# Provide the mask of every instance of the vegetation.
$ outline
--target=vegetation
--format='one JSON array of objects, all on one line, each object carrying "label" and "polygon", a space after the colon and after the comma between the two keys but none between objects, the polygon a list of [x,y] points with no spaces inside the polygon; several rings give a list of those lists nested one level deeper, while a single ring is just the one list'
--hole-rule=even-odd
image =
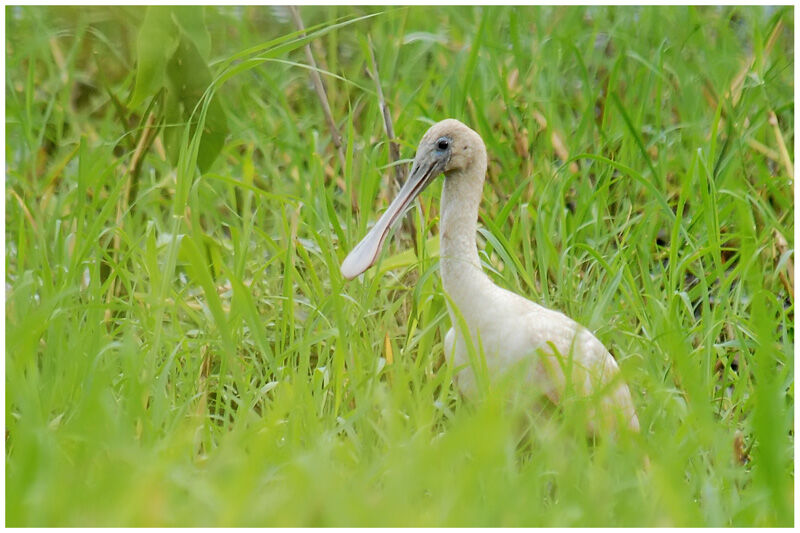
[{"label": "vegetation", "polygon": [[[6,7],[6,367],[6,524],[12,526],[184,525],[789,526],[793,523],[793,303],[793,7],[301,8],[307,39],[287,8],[81,8]],[[566,313],[594,331],[616,357],[633,393],[643,431],[586,440],[579,406],[533,411],[523,383],[508,375],[477,401],[462,400],[452,383],[453,367],[443,356],[442,338],[450,326],[437,269],[439,181],[423,194],[409,221],[389,241],[380,264],[352,283],[342,279],[338,265],[388,203],[399,172],[430,123],[456,117],[482,134],[491,157],[480,220],[481,260],[498,284]],[[403,159],[395,163],[381,110],[383,97]],[[321,73],[335,129],[330,128],[312,74]]]}]

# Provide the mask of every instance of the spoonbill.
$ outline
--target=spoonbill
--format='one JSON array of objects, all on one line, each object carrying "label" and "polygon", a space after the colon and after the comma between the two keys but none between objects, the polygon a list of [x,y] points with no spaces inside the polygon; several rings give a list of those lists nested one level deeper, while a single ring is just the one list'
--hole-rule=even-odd
[{"label": "spoonbill", "polygon": [[636,432],[640,427],[628,387],[621,378],[616,361],[599,340],[588,330],[562,313],[549,309],[494,284],[482,270],[476,243],[477,217],[487,165],[487,153],[482,137],[455,118],[433,124],[422,137],[407,180],[384,214],[341,263],[341,273],[347,279],[353,279],[375,263],[390,229],[425,187],[441,174],[445,175],[441,202],[440,245],[440,273],[452,326],[444,340],[445,352],[462,369],[455,374],[458,387],[465,396],[473,396],[477,390],[476,376],[469,361],[477,346],[482,348],[489,380],[519,363],[531,364],[525,380],[556,404],[563,398],[569,384],[571,391],[588,400],[587,425],[591,434],[623,424]]}]

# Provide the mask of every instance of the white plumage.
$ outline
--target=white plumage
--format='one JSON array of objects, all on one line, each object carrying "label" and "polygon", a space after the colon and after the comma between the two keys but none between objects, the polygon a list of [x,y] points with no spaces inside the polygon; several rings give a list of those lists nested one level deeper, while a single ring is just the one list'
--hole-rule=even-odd
[{"label": "white plumage", "polygon": [[[527,362],[527,378],[536,392],[545,394],[555,403],[559,403],[567,385],[567,376],[574,392],[593,401],[589,425],[592,432],[611,427],[620,420],[633,429],[638,431],[639,425],[628,388],[621,378],[616,361],[593,334],[562,313],[548,309],[494,284],[482,270],[476,246],[477,221],[487,163],[486,147],[478,134],[457,120],[447,119],[432,126],[422,138],[408,179],[390,206],[373,228],[345,259],[340,268],[344,277],[351,279],[368,269],[375,261],[392,225],[426,186],[441,173],[446,174],[441,202],[440,251],[440,271],[453,327],[447,333],[444,343],[447,357],[453,356],[456,364],[464,367],[456,376],[460,390],[467,396],[475,394],[476,381],[469,355],[468,339],[473,347],[473,353],[482,348],[490,378]],[[460,314],[469,334],[467,339],[458,326]]]}]

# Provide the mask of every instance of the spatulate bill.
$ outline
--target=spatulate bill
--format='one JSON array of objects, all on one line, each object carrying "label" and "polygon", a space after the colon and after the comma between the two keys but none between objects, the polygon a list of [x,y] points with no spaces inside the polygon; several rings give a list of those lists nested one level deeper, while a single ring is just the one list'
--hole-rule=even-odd
[{"label": "spatulate bill", "polygon": [[443,164],[440,160],[426,161],[415,161],[408,179],[388,208],[375,225],[347,256],[343,262],[340,269],[343,276],[347,279],[352,279],[365,271],[375,263],[390,230],[394,224],[405,212],[413,201],[424,189],[443,169]]}]

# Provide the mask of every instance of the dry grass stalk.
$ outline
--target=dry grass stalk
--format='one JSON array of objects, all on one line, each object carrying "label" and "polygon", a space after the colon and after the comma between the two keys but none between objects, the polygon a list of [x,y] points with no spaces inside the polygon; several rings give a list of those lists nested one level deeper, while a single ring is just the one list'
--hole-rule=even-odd
[{"label": "dry grass stalk", "polygon": [[[779,272],[779,277],[784,286],[791,298],[793,298],[794,293],[793,289],[794,285],[794,268],[793,261],[790,256],[786,262],[786,266],[783,270]],[[787,241],[781,232],[774,228],[773,232],[778,253],[778,259],[790,249]]]},{"label": "dry grass stalk", "polygon": [[[342,137],[334,121],[323,83],[310,45],[306,44],[304,48],[307,60],[311,68],[309,72],[311,78],[322,107],[329,130],[340,161],[341,168],[344,172],[345,166],[345,159],[342,141]],[[303,36],[305,36],[305,27],[297,7],[293,6],[288,6],[297,27],[301,31]]]},{"label": "dry grass stalk", "polygon": [[[157,132],[155,125],[156,114],[150,113],[146,120],[138,142],[126,171],[126,182],[123,194],[118,203],[115,221],[116,229],[121,226],[124,213],[128,210],[130,203],[131,190],[140,170],[142,161]],[[114,235],[112,243],[112,256],[115,262],[119,261],[120,256],[121,238],[120,234],[117,230]],[[111,283],[106,298],[106,303],[110,303],[112,298],[118,294],[119,288],[118,279],[114,278]],[[107,323],[110,321],[111,315],[110,307],[105,310],[105,319]]]},{"label": "dry grass stalk", "polygon": [[777,118],[774,111],[770,110],[768,122],[772,126],[777,145],[781,156],[781,160],[786,170],[788,176],[793,184],[793,165],[779,126]]},{"label": "dry grass stalk", "polygon": [[[369,73],[375,83],[384,125],[384,130],[389,140],[389,147],[392,163],[397,163],[400,158],[399,146],[395,140],[396,139],[391,114],[385,100],[380,79],[377,61],[375,57],[373,44],[370,36],[368,36],[369,51],[372,70]],[[405,173],[405,165],[399,164],[394,164],[396,186],[398,190],[402,184],[403,177]]]}]

